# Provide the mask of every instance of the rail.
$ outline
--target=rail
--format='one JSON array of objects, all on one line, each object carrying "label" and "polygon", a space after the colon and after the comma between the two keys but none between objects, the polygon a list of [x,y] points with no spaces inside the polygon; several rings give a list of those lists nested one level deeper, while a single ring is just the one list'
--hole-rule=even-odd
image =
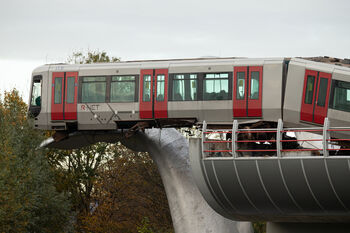
[{"label": "rail", "polygon": [[[232,129],[223,129],[219,131],[214,129],[207,129],[207,125],[205,121],[203,122],[202,135],[202,158],[211,157],[224,157],[216,155],[219,154],[225,153],[227,157],[231,157],[235,158],[240,157],[245,157],[250,153],[266,153],[266,155],[271,156],[283,157],[283,152],[303,152],[307,151],[312,152],[317,152],[319,156],[329,157],[329,151],[350,151],[350,148],[329,148],[330,142],[349,142],[350,138],[338,139],[330,138],[330,132],[350,132],[350,127],[330,127],[328,118],[325,118],[323,127],[297,128],[284,128],[283,123],[281,119],[278,120],[277,128],[253,129],[239,129],[239,125],[237,120],[234,120]],[[322,133],[322,139],[283,139],[283,134],[288,133],[289,132],[293,133],[300,132],[308,132],[313,133],[317,132]],[[322,142],[322,148],[283,148],[283,143],[287,143],[289,142]],[[261,133],[268,134],[274,134],[270,139],[251,139],[251,135],[257,134]],[[275,144],[274,148],[260,149],[262,148],[255,149],[250,147],[255,144],[269,144],[271,148],[271,143]],[[207,138],[212,134],[220,135],[220,140],[211,140]],[[239,139],[238,134],[247,134],[250,135]],[[222,135],[226,135],[226,139],[222,139]],[[243,144],[246,146],[241,146]]]}]

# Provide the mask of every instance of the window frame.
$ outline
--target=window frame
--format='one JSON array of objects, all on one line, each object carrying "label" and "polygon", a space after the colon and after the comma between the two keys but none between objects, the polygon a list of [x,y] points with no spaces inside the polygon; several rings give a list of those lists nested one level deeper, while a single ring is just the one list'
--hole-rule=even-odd
[{"label": "window frame", "polygon": [[[250,75],[249,82],[249,92],[248,94],[249,100],[257,100],[257,102],[260,98],[262,94],[261,95],[260,90],[263,90],[260,88],[261,82],[259,81],[261,81],[260,77],[261,77],[260,71],[251,71],[249,70]],[[256,80],[258,85],[257,91],[257,95],[252,95],[254,94],[252,92],[253,80]],[[257,73],[257,80],[256,77],[253,78],[253,73]],[[252,97],[254,96],[254,98]]]},{"label": "window frame", "polygon": [[[54,97],[53,104],[63,104],[62,100],[63,100],[65,99],[61,97],[64,97],[65,91],[65,85],[63,84],[65,84],[64,80],[65,82],[65,77],[63,76],[61,77],[55,77],[54,84]],[[56,98],[58,93],[59,92],[56,92],[57,83],[56,83],[59,79],[61,83],[61,88],[60,92],[59,99],[57,99],[58,100],[60,101],[56,103]]]},{"label": "window frame", "polygon": [[[42,93],[43,95],[43,82],[42,75],[37,75],[33,76],[33,77],[31,85],[33,86],[31,86],[30,101],[29,106],[35,108],[41,108],[43,99]],[[32,105],[33,92],[34,82],[36,81],[40,81],[41,88],[40,92],[40,96],[41,102],[40,106],[34,105]]]},{"label": "window frame", "polygon": [[[154,98],[153,94],[154,92],[154,86],[153,88],[154,83],[153,78],[154,80],[154,75],[148,74],[144,74],[142,78],[142,97],[141,95],[142,102],[149,103],[155,101],[153,100]],[[147,100],[145,100],[145,94],[146,94],[145,90],[146,82],[149,82],[149,99]],[[146,78],[151,78],[148,80],[144,79]]]},{"label": "window frame", "polygon": [[[109,99],[109,95],[110,83],[110,79],[108,79],[108,76],[92,75],[90,76],[85,76],[79,77],[79,94],[78,103],[107,103],[108,99]],[[83,83],[95,83],[97,82],[101,82],[101,83],[105,82],[106,84],[105,101],[103,102],[84,102],[82,101],[82,97]],[[105,79],[105,81],[84,81],[85,78],[91,78],[94,77],[104,77]]]},{"label": "window frame", "polygon": [[[237,78],[235,86],[237,90],[235,90],[236,94],[234,98],[237,100],[242,101],[240,100],[245,100],[247,96],[248,92],[247,94],[247,80],[246,76],[247,78],[247,73],[249,73],[249,71],[237,71]],[[243,84],[244,82],[243,91],[243,96],[242,98],[239,94],[239,81],[242,80],[240,76],[239,78],[238,75],[239,73],[243,73]],[[249,89],[248,91],[250,91]]]},{"label": "window frame", "polygon": [[[230,72],[221,71],[217,72],[208,72],[202,73],[201,88],[201,99],[204,101],[232,101],[233,98],[232,93],[233,85],[232,80],[233,76],[233,72]],[[213,100],[213,99],[208,100],[204,99],[204,94],[205,94],[204,90],[204,86],[205,80],[225,80],[227,79],[228,81],[228,99],[216,100],[218,99]],[[228,74],[228,77],[226,78],[205,78],[205,74],[206,76],[208,74]]]},{"label": "window frame", "polygon": [[[156,81],[155,95],[154,99],[155,97],[156,102],[164,102],[165,100],[165,95],[166,91],[165,80],[166,75],[164,74],[157,74],[159,75],[155,75]],[[161,86],[162,88],[162,93],[159,93],[159,90]],[[162,98],[159,98],[160,95],[162,95]],[[158,80],[161,78],[162,78],[162,80]],[[164,85],[159,85],[162,84]]]},{"label": "window frame", "polygon": [[[304,99],[304,104],[313,104],[315,96],[315,90],[317,93],[317,82],[318,76],[308,75],[307,78],[306,83],[306,87]],[[312,85],[312,91],[311,95],[308,95],[309,91],[308,90],[309,79],[310,79],[313,78]],[[307,97],[311,97],[310,102],[309,99]]]},{"label": "window frame", "polygon": [[[200,74],[198,73],[171,73],[173,74],[169,74],[169,81],[170,81],[168,85],[168,101],[180,102],[191,101],[200,101],[201,99],[201,93],[199,87],[200,87],[199,82],[200,84]],[[185,96],[184,99],[185,100],[174,100],[173,96],[174,80],[196,80],[196,91],[197,95],[195,100],[186,100]],[[178,75],[184,75],[184,79],[180,79],[175,77]],[[196,78],[191,78],[191,75],[196,75]],[[186,96],[186,93],[185,94]]]},{"label": "window frame", "polygon": [[[337,80],[333,79],[331,83],[331,90],[329,102],[328,106],[329,108],[334,110],[346,112],[350,112],[350,109],[349,111],[342,109],[335,108],[334,104],[335,92],[335,88],[338,87],[339,87],[339,83],[348,83],[350,86],[350,82],[345,81],[341,80]],[[344,88],[342,89],[350,90],[350,88],[348,89]]]},{"label": "window frame", "polygon": [[[326,107],[327,97],[328,81],[328,79],[323,77],[319,77],[318,87],[317,92],[317,98],[315,104],[320,107]],[[321,85],[324,84],[326,85],[322,87],[324,88],[325,86],[326,90],[321,90]],[[321,101],[320,102],[320,97],[322,97]],[[322,82],[325,80],[327,82]],[[320,104],[321,102],[322,104],[322,105]],[[320,94],[321,93],[323,94]]]},{"label": "window frame", "polygon": [[[139,79],[139,75],[135,75],[129,74],[131,75],[122,74],[124,75],[116,75],[108,76],[109,82],[107,90],[108,98],[108,103],[129,103],[138,102],[138,93]],[[112,102],[111,99],[112,83],[114,82],[134,82],[134,97],[133,101],[113,102],[115,101]],[[130,76],[134,77],[134,80],[132,81],[128,80],[120,81],[113,81],[113,77],[130,77]]]},{"label": "window frame", "polygon": [[[75,94],[76,94],[75,91],[75,78],[77,77],[73,76],[67,76],[66,79],[66,85],[65,96],[66,94],[65,99],[65,103],[70,104],[74,104]],[[71,92],[69,92],[69,80],[72,80],[73,78],[73,87],[72,85],[73,91]],[[70,96],[72,101],[69,101],[69,100],[68,96],[69,98]],[[74,95],[71,95],[72,94]]]},{"label": "window frame", "polygon": [[[93,75],[79,76],[78,79],[79,86],[78,87],[78,102],[79,104],[83,104],[82,99],[82,88],[84,81],[83,83],[84,78],[95,77],[105,77],[106,79],[106,95],[105,102],[102,103],[128,103],[139,102],[139,79],[140,75],[138,74],[124,74],[120,75],[116,74],[117,75]],[[133,102],[110,102],[111,85],[112,79],[113,76],[134,76],[135,78],[135,97]]]}]

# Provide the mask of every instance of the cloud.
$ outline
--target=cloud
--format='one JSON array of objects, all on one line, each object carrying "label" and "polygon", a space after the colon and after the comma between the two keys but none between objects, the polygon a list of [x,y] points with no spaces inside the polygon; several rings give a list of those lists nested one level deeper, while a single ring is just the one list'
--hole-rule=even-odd
[{"label": "cloud", "polygon": [[304,1],[300,0],[288,1],[272,0],[260,1],[256,0],[238,1],[193,1],[183,0],[175,1],[145,0],[127,1],[123,0],[115,1],[109,0],[97,1],[87,0],[63,1],[56,0],[46,1],[42,0],[24,1],[15,0],[5,2],[0,10],[0,26],[1,30],[0,47],[0,59],[43,59],[49,61],[64,61],[72,51],[86,48],[105,50],[110,54],[124,59],[143,59],[193,57],[206,55],[221,56],[247,56],[260,57],[283,56],[304,56],[327,55],[339,57],[347,57],[350,51],[350,46],[348,42],[350,31],[346,30],[349,19],[350,2],[345,0],[330,1],[322,0],[314,0]]},{"label": "cloud", "polygon": [[15,88],[17,89],[25,102],[28,102],[30,89],[31,75],[33,70],[37,67],[43,64],[43,61],[39,60],[30,61],[26,60],[6,60],[0,59],[0,90],[1,96],[4,91],[9,91]]}]

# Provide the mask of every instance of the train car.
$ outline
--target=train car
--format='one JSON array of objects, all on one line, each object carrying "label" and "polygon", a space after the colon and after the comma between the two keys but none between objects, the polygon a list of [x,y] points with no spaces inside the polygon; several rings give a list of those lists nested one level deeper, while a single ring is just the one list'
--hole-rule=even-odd
[{"label": "train car", "polygon": [[[258,122],[276,123],[281,118],[287,127],[299,127],[321,125],[327,116],[333,126],[345,126],[350,112],[350,68],[338,65],[298,58],[261,58],[257,59],[243,58],[211,58],[209,59],[187,59],[148,61],[135,61],[112,63],[71,65],[67,64],[54,64],[42,66],[34,70],[33,75],[29,111],[35,118],[35,126],[40,129],[62,131],[107,130],[154,127],[173,127],[190,126],[196,123],[200,124],[205,120],[209,127],[224,127],[231,126],[233,119],[237,119],[241,125],[253,125]],[[340,136],[332,134],[332,138]],[[273,127],[277,124],[269,124]]]},{"label": "train car", "polygon": [[[350,113],[350,68],[333,64],[312,61],[304,59],[292,58],[289,64],[285,91],[285,95],[283,111],[283,121],[291,127],[297,127],[317,125],[323,125],[326,116],[334,127],[343,127],[348,125]],[[348,132],[337,132],[337,134],[332,133],[332,137],[348,137]]]},{"label": "train car", "polygon": [[35,118],[35,126],[40,129],[61,131],[88,130],[113,130],[123,128],[130,128],[140,123],[145,127],[169,127],[191,125],[206,120],[208,125],[217,126],[231,125],[233,118],[237,118],[240,122],[245,123],[261,121],[275,121],[282,116],[282,86],[285,73],[285,59],[281,58],[251,59],[239,58],[188,59],[153,61],[122,62],[103,64],[87,64],[77,65],[59,64],[45,65],[34,70],[33,75],[29,111]]},{"label": "train car", "polygon": [[[349,186],[350,150],[349,138],[350,86],[350,71],[349,66],[350,60],[344,61],[337,59],[308,59],[292,58],[287,65],[287,75],[283,82],[283,121],[279,121],[276,127],[257,129],[239,127],[235,120],[231,130],[207,129],[204,122],[201,137],[193,137],[189,139],[189,154],[193,176],[198,188],[210,206],[221,215],[233,220],[247,221],[335,223],[350,223],[350,190]],[[323,134],[322,137],[314,134],[310,138],[308,132]],[[269,93],[263,92],[263,98],[273,92],[271,88]],[[227,139],[227,132],[232,134],[232,138]],[[293,139],[288,133],[297,135]]]}]

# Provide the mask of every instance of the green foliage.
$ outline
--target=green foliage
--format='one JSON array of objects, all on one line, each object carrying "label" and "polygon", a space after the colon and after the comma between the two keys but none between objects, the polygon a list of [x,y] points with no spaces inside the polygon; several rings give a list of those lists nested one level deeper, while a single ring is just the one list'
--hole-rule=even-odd
[{"label": "green foliage", "polygon": [[141,224],[142,225],[137,227],[137,232],[140,233],[153,233],[155,232],[152,228],[150,224],[149,219],[146,217],[142,220]]},{"label": "green foliage", "polygon": [[92,197],[95,204],[92,212],[87,215],[83,218],[82,225],[85,232],[105,232],[109,231],[116,232],[136,232],[137,228],[144,219],[144,216],[148,216],[150,226],[143,228],[159,232],[172,232],[172,225],[170,213],[163,185],[156,166],[147,153],[137,153],[132,151],[119,143],[114,144],[110,144],[109,147],[112,157],[100,166],[99,172],[99,176],[95,183]]},{"label": "green foliage", "polygon": [[98,143],[80,149],[68,150],[62,150],[52,149],[47,153],[47,157],[50,164],[54,169],[57,189],[66,193],[69,194],[74,210],[78,212],[80,215],[84,215],[89,212],[90,208],[92,190],[94,190],[94,185],[96,180],[99,176],[98,170],[103,162],[106,162],[111,156],[111,150],[107,143]]},{"label": "green foliage", "polygon": [[254,233],[266,233],[266,222],[254,222],[252,223],[253,225]]},{"label": "green foliage", "polygon": [[56,174],[56,182],[58,190],[63,191],[69,194],[74,208],[78,213],[78,220],[76,226],[76,230],[82,232],[135,232],[138,224],[142,221],[144,216],[149,216],[151,227],[146,229],[158,229],[154,232],[172,232],[172,226],[170,213],[163,185],[156,166],[147,153],[135,153],[119,143],[114,144],[98,143],[97,144],[82,148],[68,151],[58,150],[52,150],[47,155],[50,163],[54,169]]},{"label": "green foliage", "polygon": [[114,57],[109,57],[105,51],[101,51],[101,52],[97,50],[95,51],[91,51],[89,50],[85,56],[84,53],[80,51],[76,52],[73,52],[72,56],[70,56],[67,60],[68,63],[77,64],[81,64],[100,63],[119,62],[120,60],[120,58]]},{"label": "green foliage", "polygon": [[71,215],[69,202],[65,196],[56,191],[53,178],[50,167],[42,151],[38,149],[43,138],[41,134],[33,128],[32,122],[26,118],[26,105],[19,96],[17,90],[4,94],[4,101],[0,101],[0,198],[0,232],[53,232],[68,231],[71,225]]}]

